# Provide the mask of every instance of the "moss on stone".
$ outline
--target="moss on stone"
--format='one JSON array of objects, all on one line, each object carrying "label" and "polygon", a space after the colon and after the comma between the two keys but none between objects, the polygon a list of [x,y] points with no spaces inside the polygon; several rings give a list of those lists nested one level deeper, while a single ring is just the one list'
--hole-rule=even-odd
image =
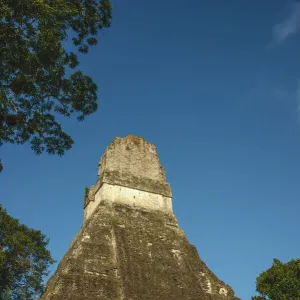
[{"label": "moss on stone", "polygon": [[[199,257],[196,248],[189,244],[182,230],[177,227],[177,221],[174,215],[140,209],[138,210],[122,204],[111,204],[102,202],[94,214],[84,225],[80,232],[76,237],[70,249],[63,259],[54,275],[48,283],[46,291],[40,300],[62,300],[69,299],[76,300],[83,299],[92,300],[96,299],[107,300],[167,300],[171,299],[190,300],[235,300],[233,290],[217,278]],[[219,294],[221,288],[226,288],[227,296]]]}]

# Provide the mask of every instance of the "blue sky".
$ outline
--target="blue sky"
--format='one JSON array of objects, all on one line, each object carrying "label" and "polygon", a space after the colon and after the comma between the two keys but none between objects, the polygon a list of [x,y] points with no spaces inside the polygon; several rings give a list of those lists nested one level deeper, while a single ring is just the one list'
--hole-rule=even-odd
[{"label": "blue sky", "polygon": [[300,33],[300,3],[289,1],[255,1],[245,0],[213,1],[209,0],[167,1],[114,0],[112,27],[99,35],[99,44],[86,56],[82,56],[80,68],[94,79],[99,87],[99,110],[80,124],[75,119],[63,120],[64,129],[75,139],[75,146],[62,158],[48,155],[35,156],[28,145],[19,146],[5,145],[0,150],[5,169],[1,175],[0,201],[10,214],[29,226],[41,230],[51,239],[50,248],[55,259],[60,261],[83,222],[83,198],[84,186],[94,184],[97,176],[97,162],[113,136],[123,137],[130,133],[138,135],[155,144],[173,191],[173,206],[181,228],[185,231],[190,242],[196,246],[200,256],[218,277],[234,288],[237,296],[248,300],[255,292],[255,282],[257,275],[271,266],[274,257],[284,261],[299,257],[300,161]]}]

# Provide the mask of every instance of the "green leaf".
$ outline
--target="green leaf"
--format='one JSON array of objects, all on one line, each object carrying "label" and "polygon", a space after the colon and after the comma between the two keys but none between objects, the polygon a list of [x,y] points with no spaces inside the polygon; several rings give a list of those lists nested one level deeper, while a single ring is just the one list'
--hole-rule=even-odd
[{"label": "green leaf", "polygon": [[30,300],[40,296],[44,289],[43,280],[43,276],[48,275],[48,268],[54,262],[47,247],[49,240],[38,230],[31,229],[24,225],[19,223],[19,220],[12,218],[0,204],[0,299],[23,299]]},{"label": "green leaf", "polygon": [[273,264],[269,269],[259,275],[256,282],[256,289],[260,296],[251,297],[254,300],[300,300],[300,259],[292,260],[286,263],[282,263],[279,259],[274,259]]},{"label": "green leaf", "polygon": [[[35,0],[24,0],[20,1],[0,1],[1,18],[0,23],[0,38],[1,42],[0,61],[0,145],[7,143],[19,144],[30,143],[32,150],[38,155],[45,151],[50,154],[61,155],[72,146],[73,140],[62,128],[56,120],[58,114],[68,117],[75,116],[80,121],[97,110],[97,86],[92,79],[84,74],[78,69],[79,61],[76,52],[86,54],[91,46],[96,45],[98,41],[97,36],[99,30],[110,27],[112,15],[112,8],[109,0],[95,0],[91,1],[81,0],[72,1],[66,0],[49,1]],[[64,46],[69,34],[77,51],[68,53]],[[72,74],[69,69],[75,69]],[[4,168],[0,164],[0,171]]]}]

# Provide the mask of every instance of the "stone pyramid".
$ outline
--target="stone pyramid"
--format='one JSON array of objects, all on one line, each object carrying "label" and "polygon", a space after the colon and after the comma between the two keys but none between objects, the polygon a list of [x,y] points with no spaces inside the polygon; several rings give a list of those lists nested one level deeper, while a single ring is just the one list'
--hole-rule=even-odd
[{"label": "stone pyramid", "polygon": [[115,138],[107,148],[99,163],[100,167],[96,184],[90,188],[84,204],[84,223],[80,231],[74,239],[69,250],[60,263],[55,274],[48,281],[45,292],[39,300],[97,300],[236,300],[233,289],[218,279],[199,257],[196,248],[189,243],[184,233],[178,226],[177,220],[172,211],[172,195],[170,186],[167,182],[164,170],[160,163],[155,146],[139,137],[129,135],[124,138]]}]

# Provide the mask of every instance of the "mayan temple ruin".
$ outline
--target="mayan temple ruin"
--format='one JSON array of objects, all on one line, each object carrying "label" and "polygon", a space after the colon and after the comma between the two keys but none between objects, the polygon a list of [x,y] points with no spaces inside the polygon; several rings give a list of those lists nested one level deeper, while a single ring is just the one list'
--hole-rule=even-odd
[{"label": "mayan temple ruin", "polygon": [[107,148],[100,161],[99,166],[98,178],[95,185],[90,188],[84,203],[84,222],[80,231],[73,240],[69,250],[62,259],[54,275],[48,281],[45,292],[40,300],[147,300],[237,300],[231,287],[218,279],[199,257],[196,248],[188,242],[184,232],[178,227],[178,223],[172,209],[172,194],[170,186],[167,182],[164,170],[160,163],[156,149],[154,145],[137,136],[129,135],[124,138],[115,138]]}]

